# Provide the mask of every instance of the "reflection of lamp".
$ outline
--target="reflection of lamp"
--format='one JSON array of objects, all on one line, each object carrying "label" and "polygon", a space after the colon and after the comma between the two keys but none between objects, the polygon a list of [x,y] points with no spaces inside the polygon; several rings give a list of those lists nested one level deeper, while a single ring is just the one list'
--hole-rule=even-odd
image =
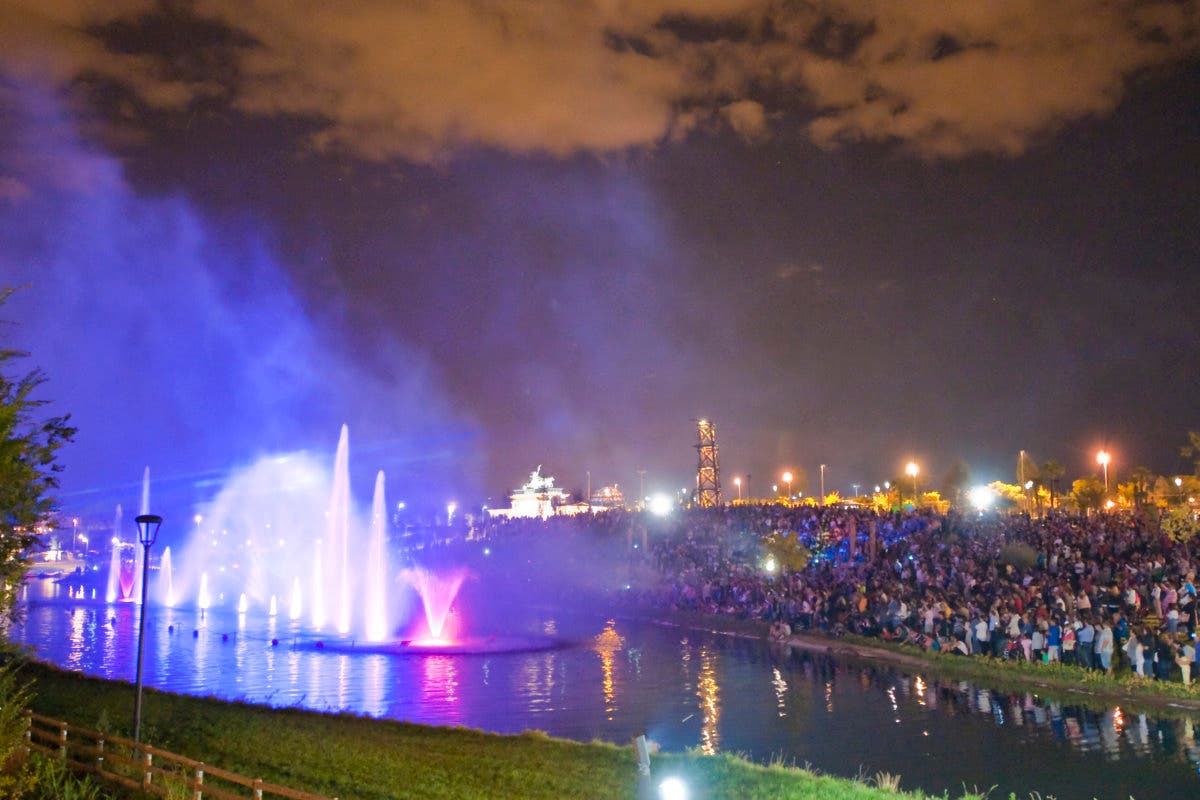
[{"label": "reflection of lamp", "polygon": [[140,742],[140,728],[142,701],[142,687],[144,636],[148,583],[149,554],[163,520],[161,516],[150,514],[142,514],[135,519],[138,529],[139,540],[144,549],[138,643],[136,670],[136,691],[133,738],[135,742]]}]

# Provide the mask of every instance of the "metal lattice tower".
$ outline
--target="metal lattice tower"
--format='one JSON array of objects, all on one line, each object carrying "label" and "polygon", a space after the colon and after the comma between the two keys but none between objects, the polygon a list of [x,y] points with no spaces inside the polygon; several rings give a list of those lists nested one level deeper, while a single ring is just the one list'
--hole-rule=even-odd
[{"label": "metal lattice tower", "polygon": [[696,499],[699,506],[705,508],[718,506],[721,502],[721,493],[718,464],[718,450],[716,439],[715,424],[706,420],[697,420],[698,442],[696,446],[698,457]]}]

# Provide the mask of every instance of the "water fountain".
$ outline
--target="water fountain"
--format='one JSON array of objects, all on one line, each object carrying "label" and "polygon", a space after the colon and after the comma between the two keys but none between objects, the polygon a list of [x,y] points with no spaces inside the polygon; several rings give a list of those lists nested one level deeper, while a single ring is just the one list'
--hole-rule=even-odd
[{"label": "water fountain", "polygon": [[123,514],[121,505],[117,504],[114,518],[113,535],[110,543],[112,548],[108,572],[105,598],[106,602],[113,603],[125,596],[125,590],[121,585],[121,574],[122,570],[120,532]]},{"label": "water fountain", "polygon": [[[306,452],[265,458],[231,476],[219,494],[196,517],[196,526],[185,545],[164,552],[153,597],[156,603],[194,608],[213,615],[225,613],[268,618],[283,628],[296,646],[321,645],[321,649],[395,653],[470,652],[541,648],[558,644],[548,640],[467,636],[454,604],[467,573],[463,568],[433,570],[416,564],[389,567],[388,522],[384,472],[376,473],[369,520],[363,520],[356,510],[351,496],[348,428],[341,428],[332,470]],[[142,503],[149,504],[149,469],[143,479]],[[286,618],[275,622],[284,601]]]}]

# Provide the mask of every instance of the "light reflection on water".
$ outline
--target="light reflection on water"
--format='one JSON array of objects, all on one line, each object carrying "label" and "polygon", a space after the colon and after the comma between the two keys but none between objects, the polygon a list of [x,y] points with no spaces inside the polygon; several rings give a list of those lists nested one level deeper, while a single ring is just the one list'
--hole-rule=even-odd
[{"label": "light reflection on water", "polygon": [[[188,693],[323,710],[341,710],[411,721],[514,733],[531,727],[582,741],[598,738],[623,744],[644,732],[668,750],[732,751],[765,761],[778,757],[841,775],[880,771],[903,775],[903,786],[961,795],[962,785],[998,786],[997,796],[1034,791],[1061,799],[1111,796],[1115,787],[1130,786],[1121,796],[1194,796],[1200,789],[1200,753],[1193,719],[1157,719],[1119,707],[1091,710],[1026,694],[989,691],[969,683],[902,674],[881,666],[838,663],[827,657],[744,639],[645,625],[531,613],[523,630],[556,632],[578,644],[562,650],[470,656],[399,656],[322,652],[308,646],[298,625],[283,619],[151,607],[147,621],[146,685]],[[44,658],[87,673],[133,680],[138,607],[48,600],[29,606],[25,622],[10,629],[12,639],[35,644]]]}]

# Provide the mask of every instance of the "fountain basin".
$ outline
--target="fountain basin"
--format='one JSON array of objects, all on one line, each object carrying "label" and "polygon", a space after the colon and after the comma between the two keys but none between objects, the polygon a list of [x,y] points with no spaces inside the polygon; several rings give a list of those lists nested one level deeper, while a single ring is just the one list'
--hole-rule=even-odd
[{"label": "fountain basin", "polygon": [[295,644],[295,649],[306,649],[343,654],[376,654],[400,656],[435,655],[485,655],[489,654],[533,652],[573,648],[575,641],[545,636],[503,636],[473,637],[443,642],[416,639],[379,642],[369,642],[358,640],[318,640],[302,641]]}]

